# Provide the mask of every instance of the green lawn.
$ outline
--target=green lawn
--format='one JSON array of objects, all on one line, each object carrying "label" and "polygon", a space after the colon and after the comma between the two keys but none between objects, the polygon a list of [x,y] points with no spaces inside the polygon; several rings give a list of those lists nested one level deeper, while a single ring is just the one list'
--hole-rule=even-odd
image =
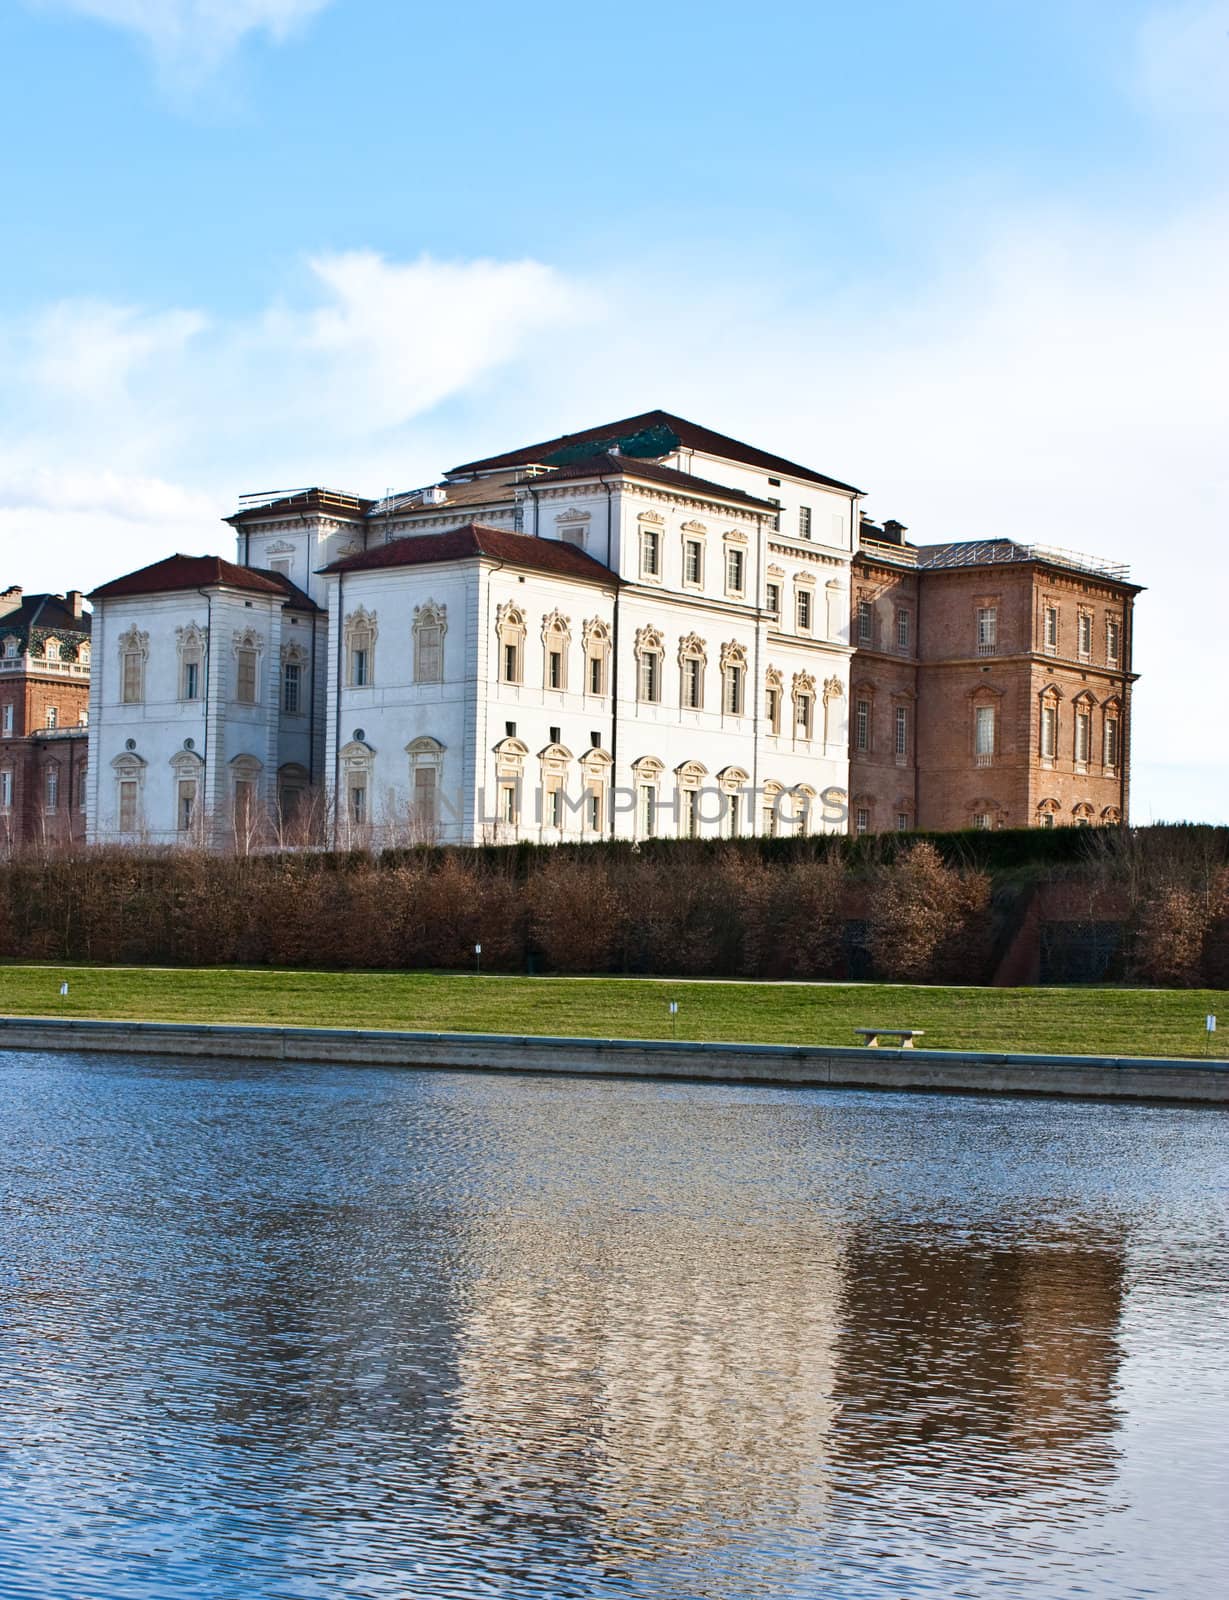
[{"label": "green lawn", "polygon": [[[856,1026],[924,1027],[926,1047],[1121,1055],[1203,1055],[1205,1013],[1216,1012],[1224,1024],[1211,1053],[1223,1059],[1229,1052],[1229,992],[1111,989],[992,989],[867,985],[830,985],[498,977],[426,973],[275,971],[263,969],[165,969],[0,965],[0,1013],[28,1015],[652,1038],[672,1036],[668,1001],[678,1000],[677,1035],[681,1039],[854,1045]],[[66,999],[59,992],[62,981],[70,983]]]}]

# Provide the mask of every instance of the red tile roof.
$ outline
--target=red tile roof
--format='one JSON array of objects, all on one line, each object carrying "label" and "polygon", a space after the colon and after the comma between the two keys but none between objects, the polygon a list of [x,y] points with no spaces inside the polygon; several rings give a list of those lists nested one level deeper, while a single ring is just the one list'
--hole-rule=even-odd
[{"label": "red tile roof", "polygon": [[407,536],[339,560],[320,570],[330,574],[441,563],[483,557],[513,565],[608,586],[616,586],[619,580],[610,569],[573,545],[474,523],[435,534]]},{"label": "red tile roof", "polygon": [[190,556],[176,554],[98,587],[88,596],[91,600],[173,592],[221,586],[286,597],[287,585],[269,575],[236,565],[217,556]]},{"label": "red tile roof", "polygon": [[[861,493],[850,485],[659,409],[491,457],[470,462],[452,469],[452,475],[532,464],[551,465],[550,457],[588,443],[602,446],[656,431],[675,438],[678,446],[735,461],[777,474],[786,475],[852,493]],[[661,454],[671,453],[668,446]]]},{"label": "red tile roof", "polygon": [[570,480],[618,475],[659,483],[690,492],[697,498],[714,498],[773,514],[779,511],[779,506],[769,501],[756,498],[740,490],[716,483],[673,468],[663,466],[654,461],[627,457],[610,453],[588,457],[529,480],[529,485],[533,488]]}]

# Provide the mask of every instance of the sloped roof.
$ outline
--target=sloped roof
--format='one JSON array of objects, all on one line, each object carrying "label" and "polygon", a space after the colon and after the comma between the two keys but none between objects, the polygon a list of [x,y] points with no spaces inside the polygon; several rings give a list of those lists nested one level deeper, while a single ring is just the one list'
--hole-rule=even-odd
[{"label": "sloped roof", "polygon": [[591,477],[620,475],[663,484],[692,494],[699,498],[713,498],[773,514],[780,508],[772,502],[756,498],[742,491],[646,460],[631,459],[610,452],[586,457],[530,480],[532,487],[547,486],[560,482]]},{"label": "sloped roof", "polygon": [[544,539],[474,522],[436,534],[410,535],[339,560],[320,570],[332,574],[432,564],[483,557],[543,572],[609,586],[617,585],[618,579],[611,570],[575,546],[560,541]]},{"label": "sloped roof", "polygon": [[285,598],[294,586],[271,575],[237,565],[217,556],[190,556],[176,554],[93,589],[89,598],[93,600],[162,593],[222,586],[266,594],[275,594]]},{"label": "sloped roof", "polygon": [[595,447],[593,453],[616,447],[622,454],[647,459],[659,458],[681,447],[739,462],[771,473],[782,474],[852,493],[860,493],[853,486],[659,409],[465,464],[452,469],[450,475],[493,470],[504,467],[529,465],[566,466],[572,453],[587,445]]},{"label": "sloped roof", "polygon": [[35,628],[54,633],[74,633],[88,636],[91,631],[91,616],[87,611],[75,616],[64,596],[44,593],[24,595],[19,605],[0,615],[0,633],[25,634]]},{"label": "sloped roof", "polygon": [[312,487],[288,492],[241,497],[240,509],[223,520],[232,525],[244,521],[288,512],[321,511],[340,517],[362,517],[374,503],[369,499],[322,487]]}]

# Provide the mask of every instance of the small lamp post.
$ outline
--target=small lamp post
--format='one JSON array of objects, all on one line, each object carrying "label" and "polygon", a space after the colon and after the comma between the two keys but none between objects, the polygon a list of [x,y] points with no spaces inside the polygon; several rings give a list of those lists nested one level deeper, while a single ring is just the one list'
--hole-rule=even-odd
[{"label": "small lamp post", "polygon": [[475,943],[474,947],[475,963],[475,975],[480,977],[482,947],[481,943]]}]

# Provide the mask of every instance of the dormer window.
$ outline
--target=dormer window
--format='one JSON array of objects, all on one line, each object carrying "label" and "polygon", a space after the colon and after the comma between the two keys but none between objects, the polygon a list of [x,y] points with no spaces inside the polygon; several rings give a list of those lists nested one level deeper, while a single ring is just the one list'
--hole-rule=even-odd
[{"label": "dormer window", "polygon": [[18,654],[19,640],[14,636],[9,636],[4,639],[3,648],[3,656],[7,659],[15,659]]},{"label": "dormer window", "polygon": [[61,658],[61,645],[59,639],[50,639],[45,642],[44,651],[45,659],[49,662],[59,662]]}]

